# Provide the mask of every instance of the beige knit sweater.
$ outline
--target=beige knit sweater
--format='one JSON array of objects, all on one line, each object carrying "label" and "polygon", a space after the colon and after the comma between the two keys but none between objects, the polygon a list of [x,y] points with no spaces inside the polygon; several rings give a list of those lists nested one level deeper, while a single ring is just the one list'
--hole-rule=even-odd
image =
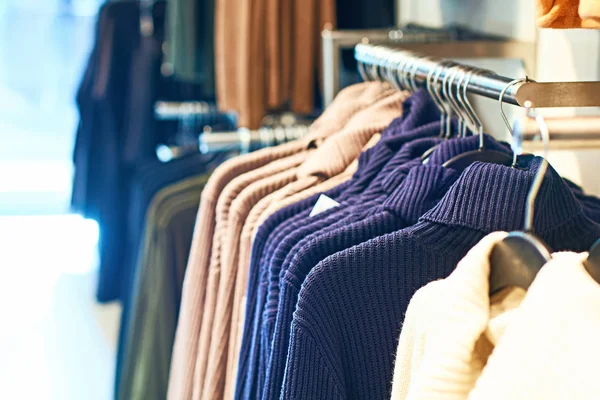
[{"label": "beige knit sweater", "polygon": [[413,298],[408,308],[399,343],[393,381],[392,399],[597,399],[600,387],[594,367],[600,355],[600,346],[597,339],[600,332],[600,287],[587,273],[581,263],[588,254],[556,253],[551,261],[544,266],[527,292],[519,288],[509,288],[489,298],[489,254],[495,244],[507,235],[501,232],[489,235],[471,250],[447,279],[431,283],[418,291]]},{"label": "beige knit sweater", "polygon": [[239,235],[236,235],[238,218],[245,218],[246,211],[263,196],[279,188],[292,181],[295,175],[295,169],[312,151],[305,151],[270,163],[256,170],[249,172],[234,179],[226,186],[217,203],[216,227],[212,245],[212,252],[205,292],[205,299],[199,337],[195,368],[193,398],[200,398],[206,372],[211,341],[211,333],[217,305],[218,290],[222,275],[227,279],[230,274],[229,267],[232,250],[235,246],[234,242]]}]

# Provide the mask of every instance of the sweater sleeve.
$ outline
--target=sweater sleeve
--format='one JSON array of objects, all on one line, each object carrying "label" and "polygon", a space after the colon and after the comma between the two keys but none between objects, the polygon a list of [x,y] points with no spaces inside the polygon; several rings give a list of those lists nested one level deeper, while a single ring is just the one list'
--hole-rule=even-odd
[{"label": "sweater sleeve", "polygon": [[316,341],[312,337],[301,325],[294,322],[292,326],[292,331],[287,362],[285,370],[284,380],[280,400],[303,399],[328,399],[333,400],[346,398],[339,378],[335,376],[330,368],[322,350]]}]

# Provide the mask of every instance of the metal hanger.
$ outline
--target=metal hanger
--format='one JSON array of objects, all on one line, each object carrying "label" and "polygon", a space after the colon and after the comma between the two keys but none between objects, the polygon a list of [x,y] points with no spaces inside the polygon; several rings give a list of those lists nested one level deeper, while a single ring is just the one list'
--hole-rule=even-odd
[{"label": "metal hanger", "polygon": [[[549,135],[548,128],[542,116],[538,115],[536,119],[544,145],[544,155],[527,197],[525,215],[524,232],[512,232],[504,239],[495,245],[490,256],[490,294],[494,294],[509,286],[517,286],[527,290],[539,271],[551,258],[550,252],[544,243],[533,235],[533,222],[535,207],[535,201],[548,167]],[[517,143],[513,148],[517,150],[522,147],[522,143]],[[519,132],[514,139],[516,142],[521,141]],[[520,126],[517,123],[515,131],[520,130]],[[531,103],[526,104],[527,109],[532,107]]]},{"label": "metal hanger", "polygon": [[[479,148],[476,150],[466,152],[456,156],[444,163],[443,166],[445,167],[454,169],[458,171],[462,171],[475,162],[483,162],[509,166],[513,165],[513,157],[505,153],[495,150],[489,150],[485,148],[483,128],[480,120],[476,117],[478,122],[477,133],[479,137]],[[470,104],[466,95],[467,92],[466,87],[463,91],[463,103],[469,106],[474,115],[477,116]],[[469,85],[470,78],[464,82],[465,87]],[[502,106],[503,94],[501,94],[499,100]],[[505,90],[510,87],[510,83]]]},{"label": "metal hanger", "polygon": [[453,110],[457,118],[458,125],[457,132],[460,136],[460,134],[463,130],[463,125],[464,127],[468,118],[458,98],[457,94],[460,92],[460,88],[457,83],[456,85],[458,89],[457,91],[453,91],[453,86],[459,72],[459,66],[456,64],[449,69],[447,74],[449,77],[446,88],[447,92],[445,93],[448,98],[449,103]]},{"label": "metal hanger", "polygon": [[[444,130],[446,114],[446,109],[441,98],[437,91],[439,74],[437,74],[438,66],[430,70],[427,76],[426,83],[426,89],[430,96],[433,100],[437,107],[440,113],[440,137],[444,137]],[[435,74],[435,80],[433,79]]]},{"label": "metal hanger", "polygon": [[[443,138],[448,139],[448,127],[451,127],[451,116],[448,110],[448,106],[442,96],[442,88],[440,83],[439,85],[439,78],[443,69],[443,65],[439,64],[434,67],[428,74],[426,82],[426,86],[427,90],[440,112],[440,137]],[[425,164],[431,155],[439,145],[438,143],[423,153],[421,157],[422,162]]]},{"label": "metal hanger", "polygon": [[483,128],[481,121],[478,117],[468,98],[466,90],[473,74],[481,70],[471,67],[461,67],[461,77],[457,85],[457,97],[468,116],[469,123],[464,125],[463,130],[461,133],[461,137],[466,137],[469,130],[473,135],[478,134]]},{"label": "metal hanger", "polygon": [[[503,101],[504,95],[508,90],[512,86],[518,83],[530,81],[526,75],[524,78],[519,78],[514,80],[510,82],[505,86],[501,92],[499,97],[500,107],[500,112],[503,120],[510,134],[513,139],[513,158],[512,167],[515,168],[518,162],[518,156],[522,151],[522,130],[516,133],[520,136],[515,139],[515,133],[504,111],[503,106]],[[514,145],[515,143],[519,144],[520,148],[515,148]]]}]

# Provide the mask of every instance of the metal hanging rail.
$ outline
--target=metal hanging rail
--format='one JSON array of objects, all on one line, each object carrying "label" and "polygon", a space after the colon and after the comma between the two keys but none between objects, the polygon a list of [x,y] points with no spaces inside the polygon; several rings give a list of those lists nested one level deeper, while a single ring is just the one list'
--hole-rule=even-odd
[{"label": "metal hanging rail", "polygon": [[217,113],[217,110],[215,106],[203,101],[179,102],[171,102],[159,101],[155,103],[154,111],[155,117],[159,120],[175,120],[188,117],[202,116],[211,113]]},{"label": "metal hanging rail", "polygon": [[243,152],[247,152],[250,146],[259,144],[262,147],[269,147],[304,137],[308,133],[309,127],[304,125],[292,125],[294,126],[264,127],[257,130],[251,130],[244,128],[240,128],[236,131],[228,132],[215,132],[207,131],[200,135],[199,140],[199,148],[202,153],[216,152],[239,149]]},{"label": "metal hanging rail", "polygon": [[341,49],[354,48],[358,43],[384,44],[392,46],[401,46],[403,50],[414,51],[441,58],[460,58],[464,59],[499,58],[520,60],[527,71],[532,74],[536,69],[536,43],[513,40],[499,36],[480,33],[460,26],[449,26],[442,28],[431,28],[413,24],[407,24],[401,28],[395,29],[355,30],[333,30],[329,26],[322,32],[323,68],[323,90],[324,104],[329,106],[340,89]]},{"label": "metal hanging rail", "polygon": [[[467,92],[498,100],[504,90],[503,102],[524,107],[525,101],[531,101],[536,108],[557,107],[587,107],[600,106],[600,82],[538,82],[530,81],[516,83],[507,88],[508,84],[515,79],[498,75],[488,71],[484,74],[473,74],[467,85]],[[355,48],[355,58],[364,65],[382,69],[387,68],[389,69],[391,65],[409,67],[410,71],[397,70],[398,73],[410,74],[418,86],[425,87],[427,78],[433,70],[441,82],[450,72],[453,65],[463,65],[461,64],[444,62],[444,60],[385,46],[379,46],[367,44],[358,44]],[[379,74],[381,79],[389,79],[389,77],[383,77]],[[451,84],[456,88],[457,81]],[[402,62],[407,60],[413,62]]]}]

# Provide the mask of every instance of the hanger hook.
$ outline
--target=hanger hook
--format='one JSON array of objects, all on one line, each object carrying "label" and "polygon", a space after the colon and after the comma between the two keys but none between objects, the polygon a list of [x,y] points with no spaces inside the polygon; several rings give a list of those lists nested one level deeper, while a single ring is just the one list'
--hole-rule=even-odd
[{"label": "hanger hook", "polygon": [[466,137],[467,133],[467,129],[473,131],[473,126],[475,125],[475,121],[471,112],[464,97],[463,85],[466,89],[468,83],[467,79],[467,72],[471,72],[471,67],[459,66],[459,71],[460,77],[457,83],[456,93],[456,97],[463,110],[465,111],[466,118],[462,128],[461,137]]},{"label": "hanger hook", "polygon": [[[524,82],[528,82],[529,80],[527,76],[523,78],[519,78],[514,80],[510,82],[504,87],[499,96],[500,112],[503,120],[508,129],[511,136],[515,136],[513,130],[504,111],[503,106],[503,101],[505,93],[507,92],[509,88],[519,83]],[[513,161],[512,166],[516,168],[517,162],[518,152],[513,150]]]},{"label": "hanger hook", "polygon": [[450,70],[450,74],[451,76],[448,82],[448,90],[450,99],[452,104],[459,119],[458,131],[459,133],[463,132],[466,122],[469,117],[465,114],[466,112],[459,98],[460,88],[460,84],[456,83],[457,90],[455,91],[452,90],[456,79],[461,71],[462,67],[458,64],[455,64]]},{"label": "hanger hook", "polygon": [[401,51],[402,60],[397,71],[397,76],[400,83],[403,89],[406,90],[409,88],[408,84],[405,78],[405,72],[406,66],[410,59],[410,55],[409,53],[405,51]]},{"label": "hanger hook", "polygon": [[418,69],[426,59],[430,59],[427,57],[419,57],[416,59],[410,74],[410,82],[412,89],[413,87],[413,92],[416,92],[418,90],[418,86],[416,80],[416,75],[418,71]]},{"label": "hanger hook", "polygon": [[370,81],[369,77],[366,72],[365,64],[361,61],[359,61],[358,64],[358,70],[361,77],[364,82]]},{"label": "hanger hook", "polygon": [[479,117],[472,106],[469,100],[467,95],[467,91],[468,85],[473,75],[478,76],[482,75],[489,72],[489,71],[481,69],[476,68],[472,71],[470,71],[466,80],[465,85],[463,89],[463,97],[467,105],[470,110],[475,121],[475,125],[477,130],[476,134],[480,137],[480,144],[479,142],[480,150],[484,148],[483,124]]},{"label": "hanger hook", "polygon": [[395,57],[395,64],[394,68],[390,72],[390,76],[394,83],[397,88],[404,91],[404,87],[400,78],[399,71],[401,71],[401,67],[403,63],[405,63],[404,55],[402,51],[397,51],[393,53]]},{"label": "hanger hook", "polygon": [[385,66],[385,70],[384,68],[386,80],[392,84],[396,89],[401,90],[400,86],[394,76],[395,66],[397,66],[399,62],[397,59],[397,54],[393,53],[386,59]]},{"label": "hanger hook", "polygon": [[408,53],[407,61],[403,64],[402,69],[402,79],[405,86],[408,90],[413,91],[414,91],[414,89],[410,80],[410,75],[412,67],[414,64],[416,60],[416,54],[411,52]]},{"label": "hanger hook", "polygon": [[446,100],[449,107],[449,111],[448,116],[446,123],[446,131],[447,137],[451,137],[451,118],[453,113],[460,117],[459,113],[454,103],[451,95],[451,91],[448,90],[448,83],[449,79],[453,72],[453,68],[454,68],[456,64],[452,62],[445,62],[445,69],[446,73],[442,81],[442,92]]},{"label": "hanger hook", "polygon": [[444,96],[443,89],[443,82],[440,82],[441,75],[445,68],[445,66],[450,62],[446,61],[440,61],[436,67],[437,71],[434,77],[436,92],[439,99],[444,108],[444,112],[442,116],[442,128],[445,133],[441,136],[447,138],[450,136],[451,120],[451,110],[448,104],[447,100]]},{"label": "hanger hook", "polygon": [[512,136],[513,131],[509,121],[504,111],[503,107],[504,101],[503,103],[504,96],[509,89],[513,86],[519,83],[528,81],[528,77],[526,75],[524,78],[520,78],[513,80],[506,85],[501,92],[499,96],[500,112],[506,126],[511,134]]},{"label": "hanger hook", "polygon": [[[543,154],[542,161],[536,174],[533,182],[527,196],[526,204],[524,228],[525,232],[529,233],[533,233],[533,223],[535,207],[535,202],[546,173],[549,164],[547,160],[549,152],[550,136],[548,127],[543,116],[538,114],[535,118],[543,144]],[[518,120],[515,124],[515,131],[519,131],[516,136],[520,140],[522,140],[522,128],[520,124]],[[524,105],[528,115],[533,108],[533,105],[531,101],[526,101]]]},{"label": "hanger hook", "polygon": [[427,76],[426,83],[426,88],[429,94],[433,100],[437,107],[440,112],[440,137],[444,137],[444,127],[445,115],[446,111],[442,101],[441,97],[438,92],[438,84],[437,80],[438,76],[436,76],[434,82],[434,74],[436,74],[439,68],[439,64],[436,64],[429,72]]}]

